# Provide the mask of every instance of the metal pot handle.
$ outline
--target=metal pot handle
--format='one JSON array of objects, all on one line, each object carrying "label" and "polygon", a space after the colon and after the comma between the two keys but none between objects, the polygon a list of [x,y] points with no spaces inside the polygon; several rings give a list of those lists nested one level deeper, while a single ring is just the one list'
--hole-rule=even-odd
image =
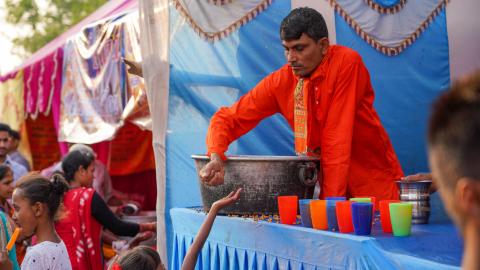
[{"label": "metal pot handle", "polygon": [[316,163],[312,162],[306,162],[308,163],[298,165],[299,169],[299,175],[298,173],[300,183],[306,186],[310,187],[315,185],[317,181],[318,172],[317,168]]}]

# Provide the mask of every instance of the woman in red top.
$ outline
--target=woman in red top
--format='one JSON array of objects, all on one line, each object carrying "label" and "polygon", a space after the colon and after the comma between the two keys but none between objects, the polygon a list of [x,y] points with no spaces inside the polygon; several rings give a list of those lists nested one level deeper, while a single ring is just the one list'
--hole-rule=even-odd
[{"label": "woman in red top", "polygon": [[70,190],[64,195],[64,204],[67,214],[56,225],[57,232],[65,243],[69,254],[72,265],[72,269],[85,270],[102,270],[104,266],[102,254],[101,233],[104,226],[116,235],[125,236],[134,236],[139,232],[156,230],[156,223],[151,223],[139,224],[127,222],[118,219],[99,195],[91,186],[93,181],[94,163],[95,158],[90,152],[84,151],[72,151],[62,159],[62,166],[65,176],[70,186]]}]

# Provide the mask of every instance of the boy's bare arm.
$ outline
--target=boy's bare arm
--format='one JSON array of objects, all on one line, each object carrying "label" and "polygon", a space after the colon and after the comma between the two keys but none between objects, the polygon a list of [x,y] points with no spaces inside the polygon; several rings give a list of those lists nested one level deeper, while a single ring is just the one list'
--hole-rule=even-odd
[{"label": "boy's bare arm", "polygon": [[206,219],[202,225],[187,253],[184,259],[181,270],[193,270],[197,261],[198,255],[204,244],[209,234],[217,214],[223,208],[233,203],[239,199],[239,196],[242,189],[240,188],[235,191],[233,191],[227,196],[215,202],[212,206],[208,214]]}]

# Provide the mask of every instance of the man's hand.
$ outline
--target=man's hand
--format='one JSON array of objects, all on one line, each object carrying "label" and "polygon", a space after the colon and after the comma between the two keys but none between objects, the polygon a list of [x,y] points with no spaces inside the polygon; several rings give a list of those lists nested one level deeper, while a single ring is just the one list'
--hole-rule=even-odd
[{"label": "man's hand", "polygon": [[402,177],[401,180],[404,181],[415,181],[428,180],[432,180],[432,176],[431,173],[419,173],[415,174]]},{"label": "man's hand", "polygon": [[[424,180],[433,180],[432,174],[430,173],[416,173],[418,174],[409,175],[401,178],[401,181],[412,181],[412,182]],[[437,185],[436,187],[435,181],[433,181],[429,189],[429,193],[433,193],[437,191]]]},{"label": "man's hand", "polygon": [[225,172],[224,171],[224,165],[223,161],[219,155],[214,153],[212,153],[210,159],[211,159],[209,163],[208,163],[200,170],[199,175],[202,181],[207,185],[215,186],[223,184]]},{"label": "man's hand", "polygon": [[230,192],[230,194],[223,198],[213,203],[210,211],[215,211],[215,213],[216,213],[225,207],[230,205],[237,201],[238,201],[242,188],[240,188],[235,191]]},{"label": "man's hand", "polygon": [[142,77],[143,77],[143,72],[141,63],[132,61],[127,59],[123,58],[124,63],[127,65],[127,71],[128,73]]}]

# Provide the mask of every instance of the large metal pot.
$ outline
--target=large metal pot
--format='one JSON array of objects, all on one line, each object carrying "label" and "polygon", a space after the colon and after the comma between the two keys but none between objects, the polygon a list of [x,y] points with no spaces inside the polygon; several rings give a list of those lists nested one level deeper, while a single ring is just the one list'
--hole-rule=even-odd
[{"label": "large metal pot", "polygon": [[[222,214],[273,214],[278,213],[277,198],[280,195],[297,195],[299,199],[308,198],[312,198],[316,182],[321,179],[320,162],[318,158],[310,157],[286,156],[229,156],[225,164],[225,171],[224,184],[217,186],[210,186],[206,185],[198,178],[200,186],[204,210],[208,211],[214,202],[240,187],[243,188],[240,200],[233,205],[223,209]],[[209,162],[209,157],[202,155],[192,155],[198,173]]]}]

